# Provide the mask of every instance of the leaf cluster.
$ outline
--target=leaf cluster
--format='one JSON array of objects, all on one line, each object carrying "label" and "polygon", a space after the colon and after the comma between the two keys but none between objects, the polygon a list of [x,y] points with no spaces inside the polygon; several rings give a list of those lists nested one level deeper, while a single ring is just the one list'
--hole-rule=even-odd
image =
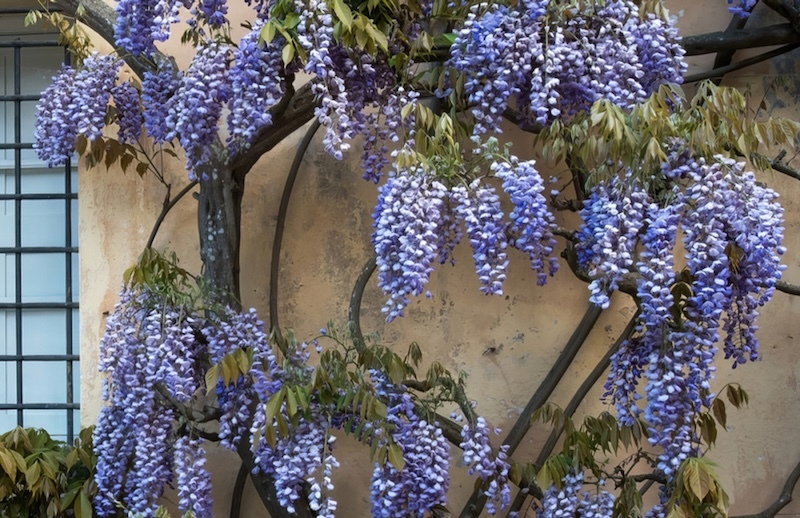
[{"label": "leaf cluster", "polygon": [[158,301],[169,306],[193,308],[200,297],[202,292],[202,286],[198,285],[198,279],[186,270],[180,267],[176,252],[166,252],[162,253],[152,248],[145,248],[134,265],[127,269],[122,276],[127,289],[145,291],[155,296]]},{"label": "leaf cluster", "polygon": [[747,159],[758,169],[767,169],[771,163],[762,155],[773,146],[793,145],[800,128],[798,123],[785,118],[775,117],[763,117],[760,110],[753,110],[748,106],[749,94],[734,88],[717,86],[710,82],[703,82],[691,99],[687,100],[682,90],[677,85],[663,85],[645,101],[627,111],[602,98],[594,103],[589,113],[578,114],[569,122],[557,121],[542,130],[536,137],[545,158],[553,162],[566,160],[584,164],[583,170],[589,174],[587,188],[621,172],[621,168],[630,170],[646,185],[659,175],[660,168],[676,145],[687,148],[693,156],[708,158],[718,154]]},{"label": "leaf cluster", "polygon": [[92,427],[81,431],[73,446],[52,439],[45,430],[18,427],[0,436],[0,515],[25,518],[91,518],[93,514],[91,502],[97,490],[93,477],[96,461],[92,448]]},{"label": "leaf cluster", "polygon": [[36,25],[44,22],[56,29],[59,33],[58,44],[66,48],[79,64],[89,55],[92,44],[88,33],[75,22],[85,15],[85,8],[81,4],[76,10],[74,19],[59,12],[50,10],[51,0],[39,0],[40,10],[32,10],[25,16],[24,23],[26,27]]},{"label": "leaf cluster", "polygon": [[[588,415],[579,426],[559,407],[552,403],[548,403],[535,411],[531,418],[532,422],[540,422],[552,424],[557,434],[562,434],[564,438],[560,452],[549,457],[538,469],[536,476],[536,482],[539,487],[546,488],[553,484],[560,488],[564,476],[571,470],[589,469],[598,481],[606,477],[605,468],[606,461],[598,460],[603,455],[611,454],[615,455],[631,448],[641,449],[648,435],[646,423],[640,419],[630,426],[621,425],[614,416],[605,411],[596,417]],[[647,458],[638,451],[633,460],[631,467],[641,458]],[[631,471],[628,467],[623,474]]]}]

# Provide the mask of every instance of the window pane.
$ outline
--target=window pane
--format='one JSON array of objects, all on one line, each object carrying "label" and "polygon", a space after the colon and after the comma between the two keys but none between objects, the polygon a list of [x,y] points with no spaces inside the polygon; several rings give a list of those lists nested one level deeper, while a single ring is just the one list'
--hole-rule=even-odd
[{"label": "window pane", "polygon": [[73,253],[71,256],[71,283],[72,293],[71,297],[72,301],[77,301],[79,298],[79,285],[80,287],[79,278],[79,254]]},{"label": "window pane", "polygon": [[24,354],[34,354],[61,355],[66,354],[66,310],[25,310],[22,315],[22,326],[23,350]]},{"label": "window pane", "polygon": [[65,240],[66,207],[64,200],[24,200],[22,204],[21,216],[22,246],[27,247],[62,247],[66,245]]},{"label": "window pane", "polygon": [[78,239],[79,218],[78,215],[78,201],[75,199],[70,200],[70,207],[71,211],[70,214],[71,236],[71,241],[70,246],[74,247],[78,247],[79,240]]},{"label": "window pane", "polygon": [[17,410],[0,410],[0,431],[5,432],[11,430],[17,426]]},{"label": "window pane", "polygon": [[[21,137],[19,142],[26,143],[34,143],[34,128],[36,107],[39,101],[24,101],[20,103],[20,121]],[[11,111],[12,120],[13,122],[14,113],[13,109]]]},{"label": "window pane", "polygon": [[[0,202],[0,247],[13,247],[15,240],[15,202],[12,200],[4,200]],[[0,194],[14,194],[14,177],[13,170],[4,169],[0,169]]]},{"label": "window pane", "polygon": [[22,302],[62,302],[66,301],[65,274],[66,269],[65,262],[65,254],[22,254]]},{"label": "window pane", "polygon": [[48,86],[56,72],[60,69],[61,65],[64,61],[64,52],[63,48],[57,47],[30,47],[21,49],[21,93],[25,95],[38,94]]},{"label": "window pane", "polygon": [[54,362],[24,361],[23,366],[23,397],[26,402],[35,403],[66,403],[66,362]]},{"label": "window pane", "polygon": [[66,420],[67,410],[23,410],[24,427],[43,428],[55,439],[64,441],[66,437],[65,432],[67,428],[67,422]]},{"label": "window pane", "polygon": [[59,168],[48,168],[28,167],[22,169],[21,184],[21,192],[27,194],[41,194],[64,193],[64,178],[65,172],[63,167]]},{"label": "window pane", "polygon": [[79,333],[80,329],[79,322],[79,310],[75,309],[70,310],[71,311],[72,317],[72,354],[79,354],[80,343],[79,340]]},{"label": "window pane", "polygon": [[80,389],[79,391],[80,383],[80,362],[76,361],[72,362],[73,374],[73,403],[80,403]]},{"label": "window pane", "polygon": [[15,283],[15,258],[14,254],[0,254],[0,302],[7,303],[12,303],[16,301],[15,292],[16,288]]}]

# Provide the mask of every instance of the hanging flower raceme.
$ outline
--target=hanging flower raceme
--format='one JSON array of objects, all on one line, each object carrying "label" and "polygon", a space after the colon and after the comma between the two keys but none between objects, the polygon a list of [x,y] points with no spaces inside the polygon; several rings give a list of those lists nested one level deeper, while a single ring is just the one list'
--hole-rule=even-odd
[{"label": "hanging flower raceme", "polygon": [[180,85],[180,79],[170,67],[160,64],[155,71],[145,71],[142,83],[142,99],[144,126],[149,136],[157,144],[168,142],[175,137],[167,122],[174,97]]},{"label": "hanging flower raceme", "polygon": [[283,38],[278,38],[269,43],[258,43],[263,23],[257,23],[240,41],[238,47],[234,52],[234,61],[229,72],[230,84],[230,100],[228,106],[230,112],[227,119],[230,135],[228,139],[232,152],[249,147],[258,131],[272,123],[271,115],[268,110],[277,103],[285,93],[285,82],[281,74],[282,61],[281,54]]},{"label": "hanging flower raceme", "polygon": [[[513,237],[509,244],[527,255],[531,261],[531,268],[537,272],[537,284],[541,286],[546,283],[548,274],[553,277],[559,266],[558,259],[552,256],[556,243],[553,234],[555,227],[555,220],[547,205],[547,201],[542,193],[544,189],[544,181],[534,167],[534,161],[520,161],[512,155],[509,160],[492,163],[492,170],[495,176],[502,180],[502,187],[515,207],[509,215],[511,223],[509,231]],[[545,268],[545,258],[549,262]]]},{"label": "hanging flower raceme", "polygon": [[[212,42],[200,46],[189,68],[184,74],[174,99],[171,103],[167,124],[178,137],[186,153],[187,162],[186,167],[192,178],[196,177],[197,168],[210,163],[212,158],[212,145],[218,134],[218,123],[223,107],[230,100],[231,90],[229,82],[228,69],[230,50],[228,45]],[[167,140],[171,140],[175,135],[168,135]]]},{"label": "hanging flower raceme", "polygon": [[632,271],[634,263],[634,250],[639,232],[644,224],[644,208],[647,201],[647,194],[638,183],[614,177],[612,179],[595,187],[580,212],[583,222],[577,236],[578,240],[576,247],[578,266],[586,271],[593,279],[589,286],[591,292],[590,301],[604,308],[610,305],[609,294],[617,289],[624,276]]},{"label": "hanging flower raceme", "polygon": [[[116,501],[120,502],[133,513],[152,515],[165,486],[172,478],[175,453],[180,455],[179,464],[185,466],[202,466],[201,449],[194,446],[173,450],[175,439],[173,424],[175,417],[173,408],[164,403],[164,396],[185,404],[202,384],[201,370],[196,368],[197,361],[204,353],[205,345],[197,341],[199,319],[184,308],[167,306],[150,292],[126,290],[107,321],[106,332],[101,342],[100,370],[106,374],[104,397],[110,403],[100,411],[94,437],[98,461],[95,481],[98,487],[95,509],[100,517],[116,515]],[[194,468],[179,479],[178,493],[204,495],[190,505],[197,517],[211,517],[210,500],[207,493],[207,477]]]},{"label": "hanging flower raceme", "polygon": [[76,137],[83,136],[91,143],[101,137],[111,92],[114,87],[121,61],[114,56],[104,56],[93,54],[85,59],[81,67],[77,70],[65,65],[53,79],[52,83],[45,89],[37,106],[34,134],[34,147],[39,157],[51,166],[64,164],[74,153]]},{"label": "hanging flower raceme", "polygon": [[661,84],[680,81],[685,67],[677,33],[670,22],[650,13],[642,17],[636,4],[628,0],[615,0],[597,4],[590,3],[586,11],[575,10],[568,16],[546,16],[548,9],[559,9],[558,4],[538,1],[525,2],[515,7],[484,3],[474,6],[451,48],[450,66],[465,75],[464,88],[475,119],[474,134],[498,131],[502,116],[510,101],[523,123],[545,125],[555,120],[570,119],[578,113],[585,112],[599,99],[605,99],[625,109],[645,99]]},{"label": "hanging flower raceme", "polygon": [[[625,342],[611,360],[611,372],[605,388],[616,407],[621,425],[631,425],[643,410],[651,444],[659,447],[657,469],[668,477],[674,476],[683,460],[699,454],[700,443],[693,429],[695,415],[712,404],[711,380],[715,370],[713,363],[719,341],[721,324],[726,336],[723,342],[726,358],[734,358],[734,366],[758,358],[756,308],[769,300],[784,267],[780,263],[783,230],[782,213],[774,192],[757,184],[754,174],[744,171],[744,165],[718,155],[711,160],[691,158],[684,150],[673,151],[662,171],[666,187],[658,203],[643,194],[637,211],[625,210],[626,219],[635,213],[642,223],[635,226],[621,221],[619,200],[626,196],[621,185],[610,191],[604,183],[596,187],[582,212],[585,225],[579,234],[584,243],[578,248],[580,264],[594,265],[589,274],[608,276],[608,272],[628,272],[636,254],[637,292],[641,313],[634,338]],[[674,269],[677,231],[681,230],[687,266],[679,275]],[[639,408],[637,388],[642,377],[646,378],[644,409]],[[626,236],[625,247],[618,246],[609,237]],[[619,247],[627,251],[626,262],[616,261]]]},{"label": "hanging flower raceme", "polygon": [[500,199],[492,186],[478,179],[472,182],[468,189],[462,186],[453,187],[451,196],[457,201],[455,210],[460,220],[464,223],[473,251],[473,256],[479,281],[481,285],[480,290],[486,294],[502,294],[502,287],[505,280],[508,263],[507,256],[508,239],[506,233],[507,227],[500,204]]},{"label": "hanging flower raceme", "polygon": [[470,475],[477,475],[483,482],[490,482],[482,494],[487,498],[487,512],[492,515],[508,506],[510,502],[510,488],[508,476],[510,465],[507,459],[508,445],[503,445],[495,456],[493,452],[489,440],[490,431],[484,417],[478,417],[474,425],[464,425],[461,434],[463,442],[458,445],[463,451],[463,459]]},{"label": "hanging flower raceme", "polygon": [[432,265],[439,253],[437,249],[439,224],[447,191],[442,184],[429,178],[420,170],[399,170],[379,189],[378,202],[373,214],[374,219],[372,241],[376,251],[379,287],[389,294],[390,298],[383,310],[389,321],[403,314],[403,309],[409,302],[409,297],[421,294],[433,269]]},{"label": "hanging flower raceme", "polygon": [[390,462],[376,463],[373,472],[371,486],[372,516],[378,518],[393,518],[401,514],[418,518],[425,516],[435,505],[446,505],[449,480],[449,445],[438,426],[421,419],[416,415],[414,405],[409,394],[401,387],[391,384],[382,374],[374,370],[370,372],[378,395],[387,400],[388,414],[384,423],[390,427],[392,441],[401,448],[405,465],[399,470]]},{"label": "hanging flower raceme", "polygon": [[[559,517],[570,518],[574,517],[589,518],[609,518],[613,517],[614,495],[604,490],[600,489],[593,493],[581,491],[583,484],[583,472],[571,472],[566,474],[562,480],[560,489],[554,484],[544,491],[541,518],[555,518]],[[603,486],[602,481],[598,484]]]},{"label": "hanging flower raceme", "polygon": [[119,143],[132,143],[137,141],[141,134],[143,119],[138,89],[129,81],[116,85],[111,92],[117,112],[118,137]]},{"label": "hanging flower raceme", "polygon": [[171,24],[179,22],[179,7],[191,8],[192,0],[117,0],[116,11],[117,18],[114,28],[116,45],[136,56],[141,55],[150,56],[155,50],[154,42],[159,41],[166,41],[169,37]]}]

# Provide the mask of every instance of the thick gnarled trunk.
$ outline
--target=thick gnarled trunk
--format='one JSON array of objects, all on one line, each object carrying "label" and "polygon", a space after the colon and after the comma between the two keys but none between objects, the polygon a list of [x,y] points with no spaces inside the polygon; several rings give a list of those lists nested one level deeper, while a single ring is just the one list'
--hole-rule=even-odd
[{"label": "thick gnarled trunk", "polygon": [[201,258],[203,263],[203,277],[211,290],[212,302],[227,305],[241,310],[239,271],[239,257],[241,234],[241,208],[244,191],[244,175],[234,176],[230,168],[219,164],[215,164],[201,173],[207,177],[201,179],[198,200],[198,226]]}]

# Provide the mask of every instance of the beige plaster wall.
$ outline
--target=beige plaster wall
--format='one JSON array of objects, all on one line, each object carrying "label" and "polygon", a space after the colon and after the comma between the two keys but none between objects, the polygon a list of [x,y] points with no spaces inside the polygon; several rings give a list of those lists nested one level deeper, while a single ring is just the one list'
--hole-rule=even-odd
[{"label": "beige plaster wall", "polygon": [[[458,247],[456,267],[439,267],[430,281],[431,299],[412,300],[405,318],[386,325],[379,310],[385,301],[373,278],[366,291],[361,313],[364,331],[380,333],[383,342],[403,351],[414,340],[422,346],[426,362],[438,360],[451,370],[468,372],[469,394],[478,401],[478,410],[491,424],[508,430],[550,367],[586,309],[588,292],[563,263],[561,273],[545,287],[538,287],[523,257],[514,252],[504,296],[487,298],[479,293],[468,244]],[[356,152],[338,162],[323,152],[320,132],[305,156],[292,197],[281,262],[279,303],[281,326],[294,328],[299,337],[311,337],[330,319],[344,324],[352,286],[370,253],[371,215],[377,188],[359,177]],[[751,393],[751,408],[729,412],[730,433],[722,433],[711,456],[718,463],[736,514],[756,512],[774,499],[786,476],[800,458],[798,402],[800,300],[778,293],[762,314],[760,335],[764,360],[733,371],[721,360],[716,387],[735,379]],[[112,310],[124,271],[139,255],[162,203],[164,190],[152,179],[101,168],[80,171],[81,316],[81,387],[83,424],[92,423],[100,406],[97,345],[103,329],[103,313]],[[249,175],[243,213],[242,294],[244,304],[267,316],[269,257],[281,191],[302,129],[264,157]],[[635,309],[626,297],[616,295],[611,308],[605,311],[552,400],[563,406],[623,328]],[[366,448],[340,438],[338,456],[343,466],[334,474],[340,517],[368,516],[368,487],[371,465]],[[168,215],[155,245],[176,250],[189,270],[198,271],[195,200],[188,196]],[[781,193],[787,216],[786,280],[800,284],[800,212],[797,183],[776,173],[764,173],[762,179]],[[686,35],[725,27],[728,19],[724,2],[675,2],[671,3]],[[227,516],[230,494],[238,464],[232,453],[217,451],[211,453],[217,504],[214,516]],[[795,74],[793,58],[784,58],[777,65],[748,68],[728,83],[761,88],[762,78],[778,72]],[[454,460],[450,508],[459,510],[473,484]],[[538,425],[530,432],[515,457],[534,455],[550,431]],[[578,412],[582,415],[609,409],[600,399],[602,388],[599,384]],[[530,136],[509,131],[517,155],[532,156]],[[169,171],[174,193],[187,182],[181,164],[174,164]],[[247,516],[262,516],[253,492],[246,491]],[[575,227],[578,219],[572,214],[559,213],[559,224]],[[706,58],[692,62],[692,70],[710,67]],[[786,508],[782,516],[800,515],[800,505]],[[188,64],[189,49],[182,49],[179,63]],[[796,107],[783,112],[796,118]],[[558,166],[551,173],[564,174]]]}]

